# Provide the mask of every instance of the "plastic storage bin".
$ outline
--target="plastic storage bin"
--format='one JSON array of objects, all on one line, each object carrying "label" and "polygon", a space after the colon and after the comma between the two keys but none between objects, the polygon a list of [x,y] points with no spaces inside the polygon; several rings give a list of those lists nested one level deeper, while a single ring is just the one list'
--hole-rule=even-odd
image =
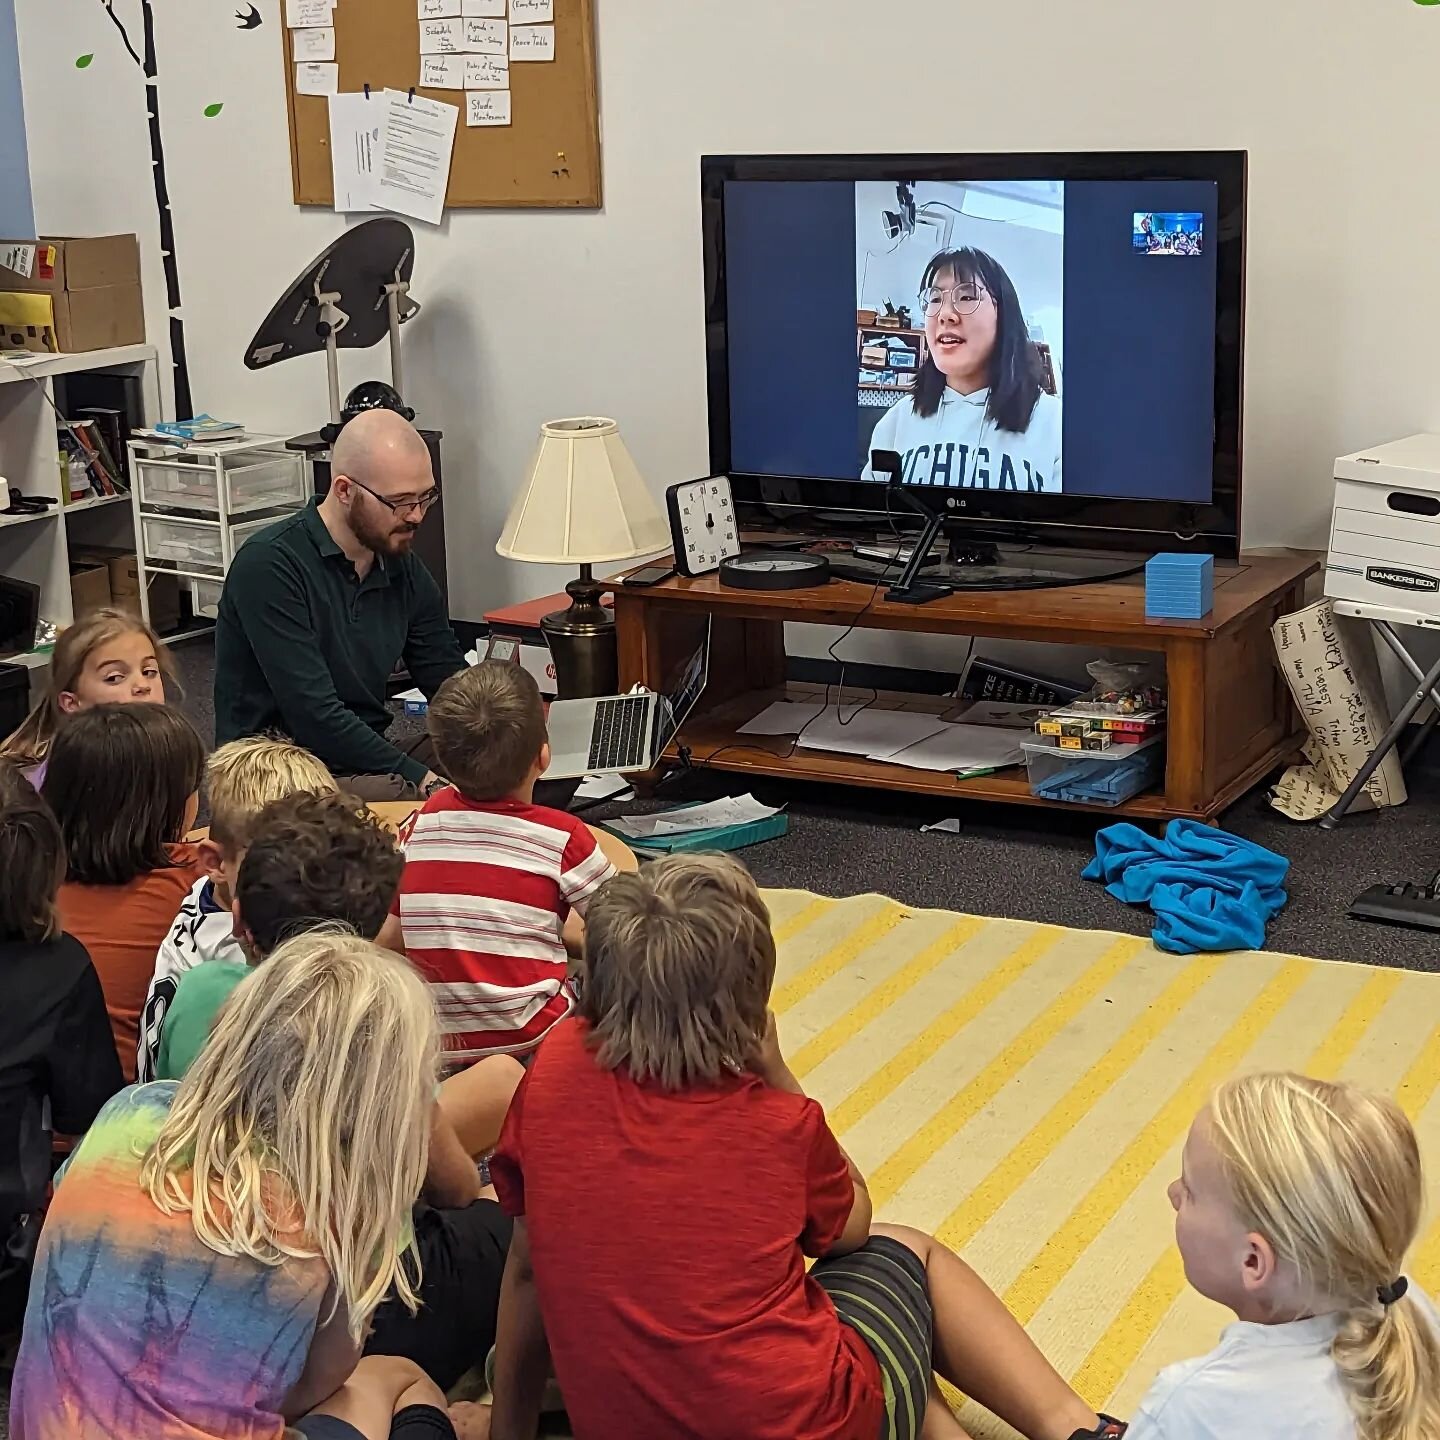
[{"label": "plastic storage bin", "polygon": [[233,551],[231,558],[250,539],[286,516],[271,515],[260,519],[233,526],[231,531]]},{"label": "plastic storage bin", "polygon": [[1075,751],[1041,743],[1023,744],[1031,792],[1048,800],[1105,807],[1116,806],[1158,783],[1163,776],[1165,750],[1163,734],[1132,745],[1124,745],[1100,752]]},{"label": "plastic storage bin", "polygon": [[221,527],[218,522],[193,521],[142,514],[143,549],[147,564],[160,568],[220,577],[224,574]]},{"label": "plastic storage bin", "polygon": [[218,613],[218,605],[223,587],[223,583],[195,579],[192,584],[192,609],[197,616],[216,618]]},{"label": "plastic storage bin", "polygon": [[230,457],[219,455],[178,455],[167,451],[162,459],[135,456],[139,502],[144,507],[179,509],[217,517],[222,512],[232,515],[302,505],[308,497],[303,456],[285,451],[249,450]]}]

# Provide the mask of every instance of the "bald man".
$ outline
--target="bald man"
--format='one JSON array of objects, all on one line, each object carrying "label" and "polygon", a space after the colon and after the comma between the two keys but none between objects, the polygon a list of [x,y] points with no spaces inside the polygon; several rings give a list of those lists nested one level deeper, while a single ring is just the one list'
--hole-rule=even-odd
[{"label": "bald man", "polygon": [[257,535],[236,553],[219,604],[215,644],[215,701],[217,744],[258,733],[281,732],[319,756],[348,790],[366,799],[413,799],[440,784],[422,751],[408,754],[385,736],[392,717],[386,705],[386,683],[401,658],[415,683],[428,697],[465,664],[438,589],[422,561],[411,553],[415,533],[438,495],[427,445],[409,423],[390,410],[363,411],[343,428],[332,451],[332,482],[326,496]]}]

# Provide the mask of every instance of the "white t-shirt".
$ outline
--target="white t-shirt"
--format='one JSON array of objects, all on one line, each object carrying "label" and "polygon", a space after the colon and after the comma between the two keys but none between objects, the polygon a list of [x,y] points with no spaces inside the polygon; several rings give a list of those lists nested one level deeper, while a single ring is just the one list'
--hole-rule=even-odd
[{"label": "white t-shirt", "polygon": [[232,912],[218,904],[212,881],[207,877],[198,880],[182,903],[179,912],[157,954],[156,967],[141,1015],[137,1059],[137,1083],[143,1084],[154,1080],[164,1016],[172,1003],[181,977],[200,963],[216,958],[245,964],[246,956],[235,936]]},{"label": "white t-shirt", "polygon": [[[986,412],[990,392],[987,388],[966,396],[947,388],[934,415],[925,418],[915,414],[914,397],[907,396],[893,405],[877,423],[870,448],[898,451],[903,459],[902,483],[919,487],[931,485],[1028,493],[1060,493],[1062,489],[1062,405],[1058,398],[1042,390],[1024,433],[1001,429]],[[883,479],[867,464],[861,477],[868,480]]]},{"label": "white t-shirt", "polygon": [[[1330,1350],[1340,1322],[1334,1314],[1277,1325],[1236,1322],[1223,1330],[1220,1344],[1207,1355],[1168,1367],[1162,1371],[1142,1400],[1128,1430],[1128,1440],[1294,1440],[1356,1440],[1356,1424]],[[1412,1285],[1409,1293],[1435,1324],[1434,1306]]]}]

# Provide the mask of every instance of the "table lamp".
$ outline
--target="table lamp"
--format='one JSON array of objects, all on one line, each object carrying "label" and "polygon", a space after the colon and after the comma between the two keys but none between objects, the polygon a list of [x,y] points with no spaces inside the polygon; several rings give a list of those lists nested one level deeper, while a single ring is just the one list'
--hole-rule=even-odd
[{"label": "table lamp", "polygon": [[670,548],[669,528],[623,442],[614,419],[581,417],[545,422],[526,479],[510,511],[495,550],[501,557],[531,562],[578,565],[581,574],[566,586],[570,607],[544,616],[540,625],[554,660],[558,699],[614,694],[618,689],[618,657],[613,614],[600,603],[606,586],[594,578],[593,565],[639,559]]}]

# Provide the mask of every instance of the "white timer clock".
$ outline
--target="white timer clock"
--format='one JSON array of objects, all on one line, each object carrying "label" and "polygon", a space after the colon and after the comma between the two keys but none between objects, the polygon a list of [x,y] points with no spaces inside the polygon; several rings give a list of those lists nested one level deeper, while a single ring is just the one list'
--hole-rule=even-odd
[{"label": "white timer clock", "polygon": [[723,561],[739,554],[741,547],[729,476],[713,476],[676,484],[667,489],[666,498],[676,570],[683,576],[694,577],[717,571]]}]

